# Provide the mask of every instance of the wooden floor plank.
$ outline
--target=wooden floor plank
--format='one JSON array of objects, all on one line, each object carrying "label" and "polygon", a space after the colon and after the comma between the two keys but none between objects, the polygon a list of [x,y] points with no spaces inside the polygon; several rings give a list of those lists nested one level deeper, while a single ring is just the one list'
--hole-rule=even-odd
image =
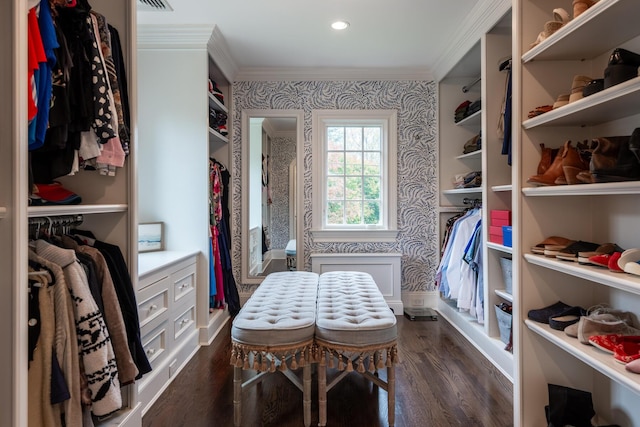
[{"label": "wooden floor plank", "polygon": [[[505,427],[513,425],[512,384],[447,322],[440,317],[438,321],[410,321],[403,317],[397,317],[400,362],[396,369],[396,427],[438,427],[461,426]],[[228,323],[211,345],[201,348],[144,416],[143,427],[229,427],[233,426],[233,369],[230,364],[230,327]],[[387,425],[387,398],[385,393],[353,371],[328,393],[327,425],[333,427],[381,427]],[[302,394],[282,374],[276,373],[266,376],[262,384],[243,392],[243,426],[284,427],[303,426]],[[317,425],[318,417],[316,379],[314,375],[312,413],[312,425]]]}]

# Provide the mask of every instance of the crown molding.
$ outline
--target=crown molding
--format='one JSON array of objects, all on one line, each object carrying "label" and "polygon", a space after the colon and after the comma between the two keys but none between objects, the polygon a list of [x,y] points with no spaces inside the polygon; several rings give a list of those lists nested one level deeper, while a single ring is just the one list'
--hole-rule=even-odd
[{"label": "crown molding", "polygon": [[216,66],[226,78],[228,82],[232,82],[236,80],[236,76],[238,73],[238,68],[232,57],[225,39],[223,35],[217,26],[214,26],[211,32],[208,42],[208,50],[210,58],[212,59]]},{"label": "crown molding", "polygon": [[206,49],[212,33],[214,29],[214,25],[187,25],[165,24],[138,24],[137,29],[137,44],[139,49]]},{"label": "crown molding", "polygon": [[441,80],[460,60],[481,39],[482,35],[486,33],[499,22],[502,17],[511,9],[511,0],[483,0],[478,3],[467,17],[463,21],[459,28],[467,29],[455,39],[440,56],[433,68],[433,72],[437,80]]},{"label": "crown molding", "polygon": [[427,68],[380,68],[376,69],[368,68],[320,68],[246,68],[240,69],[236,75],[235,81],[340,81],[344,80],[353,81],[386,80],[391,80],[395,81],[402,80],[433,80],[433,75]]}]

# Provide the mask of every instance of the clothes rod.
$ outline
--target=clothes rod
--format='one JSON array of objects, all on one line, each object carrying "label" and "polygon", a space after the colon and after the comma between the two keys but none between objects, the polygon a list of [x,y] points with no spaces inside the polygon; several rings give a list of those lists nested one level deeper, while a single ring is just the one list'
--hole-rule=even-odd
[{"label": "clothes rod", "polygon": [[481,81],[481,76],[474,80],[474,81],[467,85],[462,87],[462,91],[463,93],[467,93],[470,89],[470,88],[474,86],[479,82]]}]

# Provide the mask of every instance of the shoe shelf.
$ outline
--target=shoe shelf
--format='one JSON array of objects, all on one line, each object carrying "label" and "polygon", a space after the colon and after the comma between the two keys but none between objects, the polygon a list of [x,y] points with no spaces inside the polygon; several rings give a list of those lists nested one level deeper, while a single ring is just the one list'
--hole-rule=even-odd
[{"label": "shoe shelf", "polygon": [[508,247],[503,245],[491,242],[486,242],[486,246],[490,249],[502,252],[509,254],[513,254],[513,249],[512,247]]},{"label": "shoe shelf", "polygon": [[576,277],[584,279],[628,292],[633,294],[640,295],[640,277],[626,273],[612,272],[603,267],[583,265],[576,262],[563,261],[535,254],[525,254],[524,257],[526,261],[530,263]]},{"label": "shoe shelf", "polygon": [[482,155],[482,150],[478,150],[473,152],[456,156],[455,158],[460,160],[471,159],[480,159]]},{"label": "shoe shelf", "polygon": [[591,59],[637,36],[637,18],[640,14],[640,2],[625,0],[600,0],[577,18],[567,23],[552,35],[539,44],[522,55],[522,62],[525,63],[536,60],[576,60]]},{"label": "shoe shelf", "polygon": [[523,188],[522,193],[526,196],[580,196],[611,195],[640,194],[640,181],[629,181],[625,182],[599,183],[588,184],[548,186]]},{"label": "shoe shelf", "polygon": [[494,192],[508,192],[512,191],[512,184],[507,184],[503,185],[497,185],[491,186],[491,190]]},{"label": "shoe shelf", "polygon": [[212,143],[224,144],[228,144],[229,140],[226,136],[224,136],[212,128],[209,127],[209,141]]},{"label": "shoe shelf", "polygon": [[528,319],[524,321],[526,326],[532,331],[598,371],[609,378],[617,382],[626,386],[636,393],[640,393],[640,375],[634,374],[626,371],[624,365],[615,361],[612,354],[609,354],[592,346],[583,344],[576,338],[569,337],[562,331],[557,331],[552,329],[547,325],[538,323]]},{"label": "shoe shelf", "polygon": [[471,188],[464,188],[452,189],[444,190],[443,189],[442,194],[471,194],[482,193],[482,187],[475,187]]},{"label": "shoe shelf", "polygon": [[509,293],[502,289],[497,289],[493,292],[501,298],[512,303],[513,303],[513,295]]},{"label": "shoe shelf", "polygon": [[224,112],[222,113],[228,114],[228,111],[225,105],[220,102],[213,94],[209,92],[208,94],[209,104],[210,107],[217,111]]},{"label": "shoe shelf", "polygon": [[86,205],[81,204],[77,205],[51,206],[36,206],[28,207],[28,217],[37,217],[63,215],[92,214],[111,213],[127,212],[128,208],[128,204],[88,204]]},{"label": "shoe shelf", "polygon": [[482,115],[482,109],[455,123],[456,126],[461,126],[480,129],[481,125]]},{"label": "shoe shelf", "polygon": [[606,89],[561,107],[524,121],[522,125],[524,129],[530,129],[541,126],[581,126],[601,124],[617,119],[640,113],[640,76]]}]

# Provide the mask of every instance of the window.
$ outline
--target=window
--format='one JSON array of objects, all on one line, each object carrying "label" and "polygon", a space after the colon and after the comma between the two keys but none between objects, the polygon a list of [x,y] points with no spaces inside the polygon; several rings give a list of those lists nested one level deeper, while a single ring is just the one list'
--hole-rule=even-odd
[{"label": "window", "polygon": [[313,114],[313,178],[313,222],[312,233],[315,242],[368,242],[395,241],[397,232],[396,213],[396,172],[397,168],[396,145],[397,121],[396,112],[391,110],[315,110]]}]

